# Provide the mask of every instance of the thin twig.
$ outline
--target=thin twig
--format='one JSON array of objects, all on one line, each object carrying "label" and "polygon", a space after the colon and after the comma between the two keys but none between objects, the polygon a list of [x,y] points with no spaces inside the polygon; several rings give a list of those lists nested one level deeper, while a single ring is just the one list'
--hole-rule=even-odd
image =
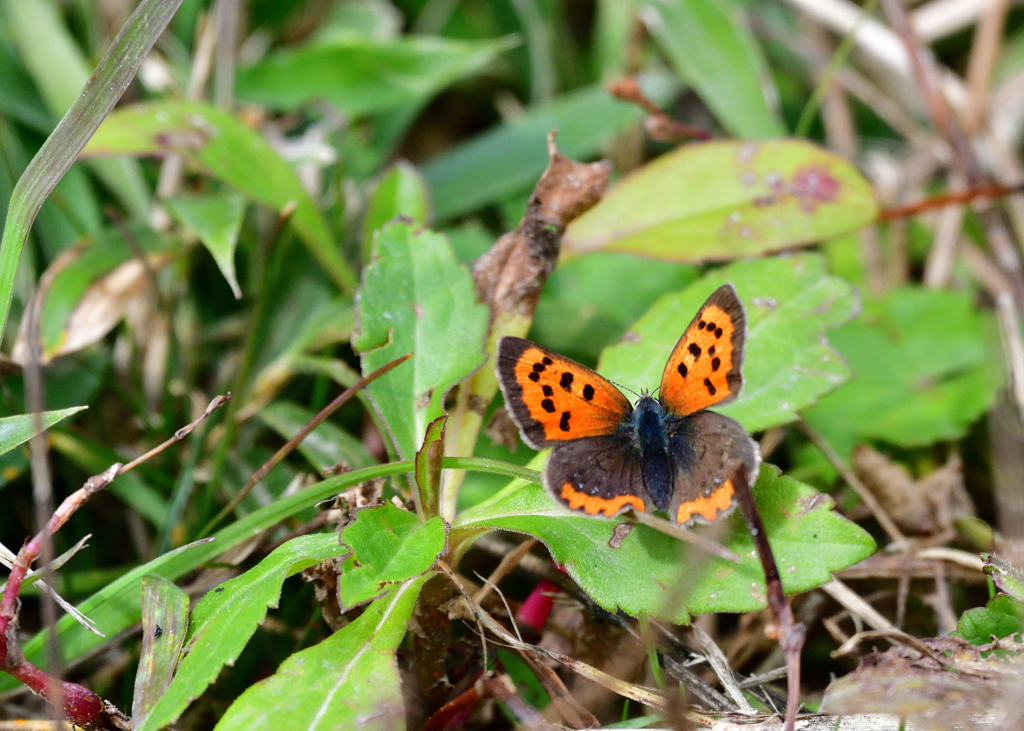
[{"label": "thin twig", "polygon": [[768,604],[774,616],[778,629],[780,647],[785,655],[788,672],[787,697],[785,720],[785,731],[793,731],[800,702],[800,655],[805,639],[804,624],[795,622],[790,605],[786,599],[775,559],[758,509],[750,488],[746,466],[738,463],[733,471],[732,482],[740,511],[746,521],[765,574]]},{"label": "thin twig", "polygon": [[653,138],[668,142],[677,141],[672,138],[693,139],[700,141],[708,141],[713,139],[712,135],[700,128],[673,119],[662,109],[645,95],[636,79],[629,77],[620,80],[611,82],[606,85],[607,92],[624,101],[631,102],[640,106],[647,111],[650,117],[646,125],[648,133]]},{"label": "thin twig", "polygon": [[483,586],[473,597],[474,602],[481,604],[491,591],[493,587],[500,583],[520,562],[525,555],[537,544],[537,538],[531,538],[519,544],[515,549],[504,556],[496,567],[484,582]]},{"label": "thin twig", "polygon": [[410,353],[394,360],[363,377],[352,386],[344,391],[301,428],[298,432],[271,456],[250,478],[245,485],[219,513],[204,528],[200,535],[206,537],[221,520],[231,513],[249,493],[257,483],[289,454],[317,427],[346,402],[370,383],[412,357]]},{"label": "thin twig", "polygon": [[800,427],[839,473],[847,484],[853,489],[868,508],[893,542],[901,545],[906,539],[903,533],[870,491],[826,440],[814,430],[805,422],[801,422]]},{"label": "thin twig", "polygon": [[733,552],[721,545],[703,536],[668,521],[642,511],[633,509],[632,514],[634,520],[665,534],[690,544],[702,550],[715,556],[734,563],[739,563],[743,560]]},{"label": "thin twig", "polygon": [[737,682],[727,659],[722,651],[710,636],[694,622],[689,629],[697,639],[702,651],[726,692],[738,708],[740,712],[752,714],[756,712],[744,695]]}]

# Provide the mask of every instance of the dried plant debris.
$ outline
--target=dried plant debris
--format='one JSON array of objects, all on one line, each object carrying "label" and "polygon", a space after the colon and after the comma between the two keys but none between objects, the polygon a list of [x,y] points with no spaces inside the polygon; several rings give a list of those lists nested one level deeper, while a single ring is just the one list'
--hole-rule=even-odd
[{"label": "dried plant debris", "polygon": [[[903,718],[914,728],[931,731],[1020,728],[1024,720],[1024,706],[1017,702],[1024,687],[1024,658],[1017,649],[1015,639],[998,640],[987,645],[973,646],[959,638],[947,637],[918,640],[930,653],[900,645],[882,652],[874,651],[862,658],[856,671],[834,681],[827,689],[821,704],[821,711],[838,715],[870,713],[885,713]],[[992,651],[1012,648],[1012,653]]]},{"label": "dried plant debris", "polygon": [[858,475],[885,510],[907,534],[929,536],[948,534],[952,531],[956,519],[975,514],[973,503],[964,486],[961,458],[954,452],[944,465],[916,481],[907,468],[867,445],[861,444],[853,451],[852,464]]}]

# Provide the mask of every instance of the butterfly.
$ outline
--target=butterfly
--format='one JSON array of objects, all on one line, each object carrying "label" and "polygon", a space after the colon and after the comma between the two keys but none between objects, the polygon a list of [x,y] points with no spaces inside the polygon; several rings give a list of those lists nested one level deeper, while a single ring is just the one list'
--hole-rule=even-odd
[{"label": "butterfly", "polygon": [[634,407],[617,387],[594,371],[529,341],[507,335],[498,341],[496,371],[507,406],[526,443],[535,449],[553,448],[543,472],[543,484],[555,500],[573,511],[611,517],[627,509],[664,511],[676,523],[710,522],[730,511],[736,503],[731,479],[737,464],[742,464],[752,485],[760,466],[759,448],[736,420],[705,409],[734,400],[740,392],[747,325],[745,309],[731,283],[719,287],[704,303],[673,349],[664,370],[657,398],[643,393]]}]

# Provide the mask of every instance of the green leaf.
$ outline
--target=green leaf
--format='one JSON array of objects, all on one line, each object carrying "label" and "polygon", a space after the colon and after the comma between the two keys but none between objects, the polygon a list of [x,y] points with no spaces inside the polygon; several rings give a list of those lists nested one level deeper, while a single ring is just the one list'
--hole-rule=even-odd
[{"label": "green leaf", "polygon": [[418,497],[418,507],[423,519],[431,518],[439,515],[442,471],[442,461],[445,450],[445,431],[448,415],[446,414],[431,422],[428,426],[422,447],[417,453],[415,459],[415,480]]},{"label": "green leaf", "polygon": [[429,203],[426,182],[415,166],[401,159],[381,176],[368,201],[362,227],[363,261],[370,261],[374,233],[395,218],[402,216],[422,225],[429,224]]},{"label": "green leaf", "polygon": [[[61,18],[58,6],[44,0],[5,0],[4,7],[12,35],[27,70],[33,79],[50,112],[56,117],[66,115],[87,83],[92,72],[90,64]],[[96,174],[118,197],[120,201],[135,217],[146,217],[149,206],[149,188],[138,162],[129,160],[93,161],[90,165]],[[170,7],[171,14],[179,2],[161,4]],[[124,56],[117,58],[118,62],[125,61]],[[156,29],[154,39],[160,33]]]},{"label": "green leaf", "polygon": [[990,643],[993,637],[1000,639],[1019,633],[1024,629],[1024,604],[1008,595],[1001,594],[994,597],[983,607],[972,608],[963,613],[957,625],[957,634],[973,645],[981,645]]},{"label": "green leaf", "polygon": [[241,300],[242,294],[236,279],[234,256],[245,208],[244,197],[235,193],[207,193],[202,195],[180,195],[165,201],[164,205],[175,219],[195,233],[213,257],[218,267],[230,286],[236,298]]},{"label": "green leaf", "polygon": [[224,666],[233,664],[266,616],[268,608],[277,606],[284,580],[299,571],[344,553],[335,534],[319,534],[294,538],[276,549],[256,566],[243,574],[220,585],[205,595],[193,611],[187,643],[188,653],[183,659],[171,685],[136,731],[151,731],[175,722],[188,705],[202,694],[216,678]]},{"label": "green leaf", "polygon": [[722,125],[736,136],[748,138],[764,138],[779,137],[785,134],[785,128],[776,111],[770,108],[765,98],[765,87],[773,84],[765,61],[756,42],[736,16],[734,4],[702,0],[647,0],[641,7],[640,14],[653,37],[680,76],[695,88],[702,99],[712,110]]},{"label": "green leaf", "polygon": [[915,447],[964,436],[969,425],[990,407],[1002,380],[995,345],[995,325],[991,314],[977,311],[968,293],[906,287],[891,292],[882,300],[866,302],[864,316],[830,333],[830,340],[849,365],[855,377],[803,414],[806,421],[843,456],[848,456],[860,439],[879,439],[902,447]]},{"label": "green leaf", "polygon": [[87,408],[87,405],[59,410],[44,412],[38,415],[32,414],[17,415],[0,419],[0,454],[5,454],[27,441],[39,431],[48,429],[66,418]]},{"label": "green leaf", "polygon": [[417,515],[386,502],[378,506],[365,508],[356,512],[354,520],[342,530],[339,540],[353,552],[343,563],[338,592],[342,607],[352,607],[375,598],[391,583],[402,582],[426,573],[445,549],[447,540],[446,526],[439,516],[424,523]]},{"label": "green leaf", "polygon": [[981,554],[984,562],[984,572],[990,576],[999,590],[1020,601],[1024,601],[1024,572],[1003,559],[993,554]]},{"label": "green leaf", "polygon": [[730,260],[832,238],[857,229],[873,221],[878,213],[871,186],[847,160],[803,140],[778,140],[760,143],[729,140],[684,146],[661,156],[612,186],[597,205],[569,225],[563,243],[563,252],[576,254],[600,250],[629,252],[653,258],[678,261]]},{"label": "green leaf", "polygon": [[256,64],[239,70],[235,90],[240,98],[277,109],[292,110],[318,99],[325,99],[349,116],[355,117],[387,111],[406,104],[423,101],[458,79],[476,73],[493,61],[496,56],[516,44],[515,39],[492,41],[463,41],[434,37],[405,37],[391,41],[375,39],[353,33],[326,37],[296,49],[280,49]]},{"label": "green leaf", "polygon": [[[531,109],[522,117],[480,135],[433,159],[422,168],[432,191],[436,218],[442,220],[458,216],[531,189],[548,165],[546,137],[551,130],[559,131],[556,140],[560,153],[575,160],[597,156],[606,142],[644,117],[644,111],[635,105],[612,98],[602,86],[594,85],[568,93],[552,103]],[[678,82],[661,75],[645,75],[641,80],[645,93],[658,104],[667,103],[678,89]]]},{"label": "green leaf", "polygon": [[[474,531],[498,528],[534,535],[544,542],[555,561],[563,564],[571,577],[600,605],[611,612],[621,610],[632,616],[644,614],[676,623],[688,622],[691,614],[756,611],[766,606],[764,575],[745,524],[736,512],[726,521],[721,542],[743,559],[740,565],[703,554],[694,557],[691,549],[672,537],[641,524],[634,524],[617,549],[609,546],[615,527],[626,519],[607,520],[574,514],[554,502],[541,486],[516,481],[487,501],[460,514],[453,524],[451,540],[457,545]],[[868,557],[876,547],[872,538],[858,526],[832,511],[832,498],[785,476],[773,465],[763,465],[753,490],[787,593],[804,592],[828,582],[832,573]]]},{"label": "green leaf", "polygon": [[360,354],[364,375],[407,353],[415,353],[412,359],[366,388],[400,456],[412,459],[421,443],[428,424],[442,414],[446,392],[481,365],[484,358],[482,348],[488,322],[488,308],[478,303],[469,271],[459,265],[447,240],[440,235],[400,221],[386,226],[376,237],[373,261],[365,268],[358,298],[359,331],[352,339],[352,345]]},{"label": "green leaf", "polygon": [[[594,363],[603,349],[619,340],[629,327],[665,293],[683,289],[694,281],[701,272],[694,266],[662,262],[619,253],[598,253],[575,258],[560,264],[549,277],[542,290],[529,335],[530,339],[584,363]],[[615,292],[615,297],[609,297],[608,292]]]},{"label": "green leaf", "polygon": [[664,296],[630,328],[629,334],[602,354],[598,369],[604,376],[635,390],[655,388],[659,383],[669,353],[704,300],[721,284],[732,281],[748,312],[748,337],[743,371],[744,385],[738,400],[718,410],[740,421],[748,431],[756,431],[795,420],[798,413],[849,378],[849,369],[824,338],[826,331],[848,320],[856,311],[858,301],[852,288],[842,280],[827,275],[823,257],[810,253],[740,262],[711,272],[683,292]]},{"label": "green leaf", "polygon": [[[308,434],[298,446],[299,450],[321,475],[327,469],[343,463],[354,470],[374,465],[378,462],[366,449],[362,442],[332,422],[325,421]],[[261,409],[256,415],[268,426],[286,440],[295,436],[301,428],[315,416],[314,412],[294,402],[278,400]]]},{"label": "green leaf", "polygon": [[216,726],[216,731],[248,731],[265,728],[280,731],[330,731],[336,729],[364,729],[368,731],[405,730],[405,714],[401,682],[395,653],[406,632],[424,577],[404,582],[372,604],[354,621],[315,646],[298,652],[283,662],[274,675],[248,688],[227,711]]},{"label": "green leaf", "polygon": [[[142,0],[109,47],[92,75],[56,128],[33,158],[20,177],[10,197],[0,250],[0,337],[6,327],[19,260],[30,229],[44,201],[77,157],[85,144],[128,86],[136,71],[180,4],[180,0]],[[45,43],[39,43],[29,22],[23,26],[22,40],[44,51],[49,50]],[[44,13],[49,6],[36,1],[30,8]],[[21,8],[17,0],[9,0],[6,7]],[[147,205],[142,205],[141,215],[145,216]],[[141,185],[132,189],[136,193],[145,187]]]},{"label": "green leaf", "polygon": [[163,694],[172,680],[187,632],[189,612],[189,597],[187,593],[162,577],[153,575],[145,577],[142,582],[142,624],[143,628],[142,647],[133,695],[132,714],[132,727],[137,728]]},{"label": "green leaf", "polygon": [[289,220],[312,255],[341,289],[350,292],[355,288],[355,275],[341,254],[322,216],[295,173],[262,136],[235,118],[214,106],[196,102],[171,101],[127,107],[111,114],[82,151],[83,156],[163,156],[180,153],[194,164],[254,200],[280,212],[294,205],[294,211]]}]

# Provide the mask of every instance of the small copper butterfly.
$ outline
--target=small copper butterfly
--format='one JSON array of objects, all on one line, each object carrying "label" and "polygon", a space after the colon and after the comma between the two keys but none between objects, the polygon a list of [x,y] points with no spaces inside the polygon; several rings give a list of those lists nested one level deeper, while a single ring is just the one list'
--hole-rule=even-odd
[{"label": "small copper butterfly", "polygon": [[634,407],[613,384],[590,369],[524,339],[506,336],[499,340],[496,371],[505,400],[525,442],[535,449],[553,448],[544,470],[543,483],[555,500],[570,509],[592,515],[614,516],[627,508],[664,510],[678,524],[713,521],[733,508],[735,501],[730,471],[738,461],[746,467],[752,485],[761,464],[758,446],[736,420],[704,409],[736,399],[742,385],[742,367],[747,325],[745,309],[731,283],[718,288],[704,303],[672,351],[664,370],[657,398],[642,394]]}]

